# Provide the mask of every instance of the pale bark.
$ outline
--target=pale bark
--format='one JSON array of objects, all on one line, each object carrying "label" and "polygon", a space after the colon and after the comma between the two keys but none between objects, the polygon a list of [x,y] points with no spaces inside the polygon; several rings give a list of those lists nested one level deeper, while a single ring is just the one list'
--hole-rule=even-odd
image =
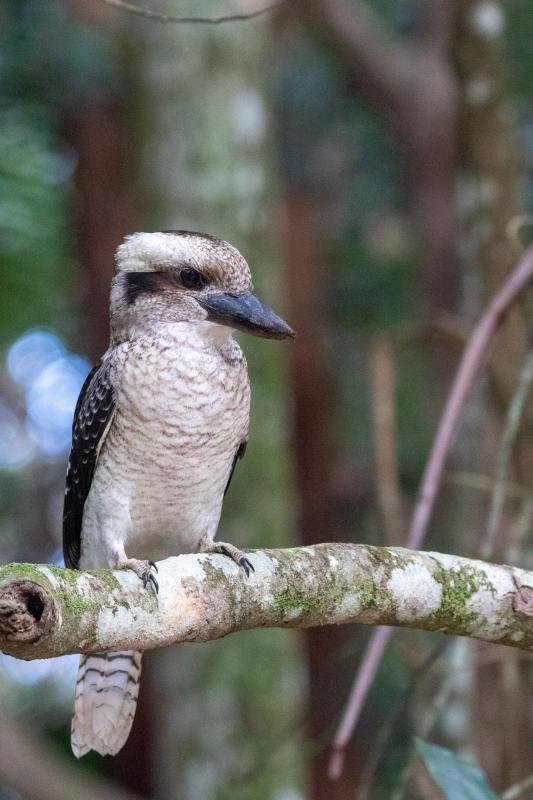
[{"label": "pale bark", "polygon": [[69,653],[121,649],[145,650],[180,642],[204,642],[241,630],[263,627],[301,627],[353,623],[407,627],[467,636],[524,649],[533,648],[533,572],[444,554],[336,543],[288,549],[254,551],[250,556],[256,571],[249,579],[225,556],[186,555],[168,559],[158,564],[160,592],[157,597],[129,571],[76,572],[45,565],[16,564],[0,567],[0,649],[23,659],[53,657]]}]

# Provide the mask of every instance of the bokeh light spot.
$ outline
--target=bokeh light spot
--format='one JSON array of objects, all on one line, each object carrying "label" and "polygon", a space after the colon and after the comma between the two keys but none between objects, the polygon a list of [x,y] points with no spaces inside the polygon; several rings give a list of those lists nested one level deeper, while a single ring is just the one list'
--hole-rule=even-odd
[{"label": "bokeh light spot", "polygon": [[31,462],[35,454],[35,445],[28,436],[24,423],[19,419],[15,412],[0,398],[0,468],[19,469],[24,467]]},{"label": "bokeh light spot", "polygon": [[72,420],[75,407],[79,393],[90,367],[86,360],[77,355],[68,355],[54,361],[41,371],[31,385],[26,396],[28,420],[28,432],[43,454],[52,455],[63,452],[70,445]]},{"label": "bokeh light spot", "polygon": [[27,388],[33,383],[43,369],[65,354],[65,347],[60,338],[51,332],[43,330],[30,330],[17,339],[8,351],[7,360],[8,371],[13,380],[22,387]]}]

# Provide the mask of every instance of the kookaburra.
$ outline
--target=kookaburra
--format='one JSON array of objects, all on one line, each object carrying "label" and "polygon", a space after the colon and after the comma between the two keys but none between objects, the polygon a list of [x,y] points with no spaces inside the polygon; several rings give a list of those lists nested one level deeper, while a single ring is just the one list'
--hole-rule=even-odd
[{"label": "kookaburra", "polygon": [[[215,541],[223,500],[237,460],[244,454],[248,435],[250,392],[246,359],[232,335],[235,329],[268,338],[281,339],[295,335],[289,326],[253,294],[249,265],[233,246],[212,236],[186,231],[131,234],[118,248],[111,292],[111,335],[109,348],[85,381],[75,410],[72,444],[66,482],[63,531],[64,558],[66,567],[132,569],[148,589],[158,590],[155,561],[175,554],[200,551],[223,553],[235,560],[247,575],[253,567],[241,551],[231,544]],[[102,754],[116,754],[127,740],[135,712],[141,668],[141,652],[129,651],[81,655],[76,689],[71,741],[74,754],[79,757],[92,749]]]}]

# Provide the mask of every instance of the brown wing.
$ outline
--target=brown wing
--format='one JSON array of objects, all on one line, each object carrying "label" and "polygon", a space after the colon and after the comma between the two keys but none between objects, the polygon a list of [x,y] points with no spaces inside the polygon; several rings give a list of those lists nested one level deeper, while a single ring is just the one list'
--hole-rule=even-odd
[{"label": "brown wing", "polygon": [[114,392],[110,379],[108,362],[102,360],[90,372],[80,392],[74,415],[72,435],[72,443],[67,470],[63,522],[63,550],[65,567],[77,569],[79,565],[81,532],[84,506],[89,492],[99,451],[104,440],[112,420],[115,408]]},{"label": "brown wing", "polygon": [[235,454],[230,473],[226,486],[224,493],[225,496],[229,488],[235,469],[238,460],[244,457],[247,445],[247,441],[243,441],[240,445]]}]

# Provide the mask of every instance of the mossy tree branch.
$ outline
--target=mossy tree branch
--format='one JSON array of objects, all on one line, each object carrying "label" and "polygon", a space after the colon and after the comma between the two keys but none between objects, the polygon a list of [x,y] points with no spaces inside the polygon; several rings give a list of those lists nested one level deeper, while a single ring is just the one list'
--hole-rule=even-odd
[{"label": "mossy tree branch", "polygon": [[444,554],[383,547],[338,543],[279,550],[261,550],[250,554],[256,570],[249,580],[227,557],[212,555],[182,555],[159,563],[160,592],[157,597],[130,572],[78,572],[45,565],[15,564],[0,567],[0,649],[16,657],[30,659],[125,648],[143,650],[185,641],[204,642],[241,630],[262,627],[301,627],[353,623],[399,626],[468,636],[525,649],[533,648],[533,572]]}]

